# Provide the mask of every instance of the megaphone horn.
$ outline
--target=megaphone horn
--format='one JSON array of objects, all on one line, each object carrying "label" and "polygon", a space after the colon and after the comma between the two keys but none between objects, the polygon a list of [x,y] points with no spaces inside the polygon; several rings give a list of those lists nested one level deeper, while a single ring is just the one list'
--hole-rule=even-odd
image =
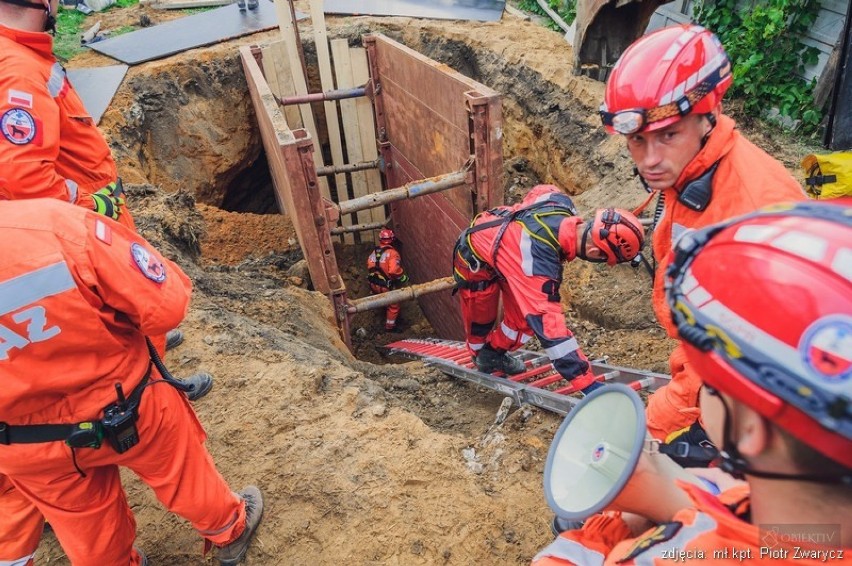
[{"label": "megaphone horn", "polygon": [[674,483],[677,479],[700,485],[700,481],[658,450],[658,443],[647,437],[644,406],[638,394],[623,384],[609,384],[583,399],[566,417],[551,443],[544,471],[544,491],[549,505],[558,517],[569,520],[580,520],[606,509],[620,510],[638,514],[656,522],[667,522],[677,510],[690,506],[690,498]]}]

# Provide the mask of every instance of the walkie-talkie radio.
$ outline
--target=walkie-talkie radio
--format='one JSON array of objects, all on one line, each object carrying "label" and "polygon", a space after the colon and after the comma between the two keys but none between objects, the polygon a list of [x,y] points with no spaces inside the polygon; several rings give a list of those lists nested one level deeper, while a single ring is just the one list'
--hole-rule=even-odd
[{"label": "walkie-talkie radio", "polygon": [[138,406],[129,404],[123,393],[121,384],[117,382],[115,386],[119,402],[107,406],[104,411],[104,416],[101,422],[105,436],[115,451],[120,454],[125,452],[140,442],[135,422],[138,418]]}]

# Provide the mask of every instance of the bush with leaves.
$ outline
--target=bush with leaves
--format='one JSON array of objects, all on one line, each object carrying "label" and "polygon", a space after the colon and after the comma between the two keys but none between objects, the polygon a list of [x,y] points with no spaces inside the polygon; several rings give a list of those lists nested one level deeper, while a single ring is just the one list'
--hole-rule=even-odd
[{"label": "bush with leaves", "polygon": [[[562,18],[566,24],[570,25],[576,17],[576,0],[546,0],[548,6]],[[549,23],[548,27],[560,32],[559,26],[549,18],[548,14],[540,7],[536,0],[520,0],[518,6],[520,9],[546,17]]]},{"label": "bush with leaves", "polygon": [[695,19],[702,25],[715,32],[722,42],[733,63],[733,84],[730,95],[743,99],[746,112],[753,115],[760,115],[770,108],[777,108],[781,115],[800,122],[803,133],[814,132],[822,119],[821,109],[816,108],[813,101],[813,89],[816,81],[807,82],[801,78],[805,66],[817,63],[818,50],[803,43],[802,39],[817,18],[820,6],[818,0],[716,0],[696,2],[694,13]]}]

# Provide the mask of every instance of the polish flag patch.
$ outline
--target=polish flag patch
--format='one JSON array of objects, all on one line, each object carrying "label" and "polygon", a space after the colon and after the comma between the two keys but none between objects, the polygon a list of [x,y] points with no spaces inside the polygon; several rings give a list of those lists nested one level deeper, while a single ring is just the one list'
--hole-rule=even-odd
[{"label": "polish flag patch", "polygon": [[108,245],[111,245],[111,231],[110,227],[106,225],[106,223],[100,220],[96,220],[95,232],[96,238],[101,241]]},{"label": "polish flag patch", "polygon": [[11,89],[8,92],[8,102],[10,105],[32,109],[33,105],[33,98],[32,94],[22,91]]}]

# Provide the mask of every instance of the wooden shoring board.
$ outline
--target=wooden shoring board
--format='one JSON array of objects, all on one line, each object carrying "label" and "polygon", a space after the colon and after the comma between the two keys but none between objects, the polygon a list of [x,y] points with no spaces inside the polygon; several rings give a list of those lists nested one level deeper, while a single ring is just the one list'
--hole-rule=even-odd
[{"label": "wooden shoring board", "polygon": [[[452,249],[459,234],[477,212],[503,203],[501,136],[501,119],[498,93],[380,34],[373,34],[364,38],[369,48],[374,79],[378,84],[383,123],[390,149],[389,177],[395,186],[420,179],[455,172],[462,168],[474,149],[468,101],[475,100],[477,105],[486,105],[489,111],[480,117],[480,139],[487,140],[483,154],[485,163],[476,163],[476,177],[485,175],[488,181],[480,186],[489,194],[476,196],[476,183],[411,200],[393,203],[390,208],[394,226],[405,246],[403,260],[415,284],[450,276]],[[440,292],[418,299],[425,315],[440,336],[462,338],[464,334],[458,304],[449,292]]]},{"label": "wooden shoring board", "polygon": [[[313,153],[313,144],[309,133],[303,129],[290,131],[285,118],[264,78],[252,51],[258,47],[242,46],[240,50],[240,56],[255,111],[262,140],[269,164],[277,199],[282,209],[288,210],[304,256],[307,262],[313,285],[316,290],[330,297],[334,294],[345,293],[345,288],[339,273],[335,255],[328,232],[328,222],[318,223],[314,219],[326,217],[323,200],[317,189],[316,173],[309,155]],[[310,171],[306,166],[306,162],[310,162]]]},{"label": "wooden shoring board", "polygon": [[[360,127],[355,99],[345,99],[340,101],[341,114],[348,162],[353,163],[364,161],[361,145]],[[343,89],[352,88],[356,86],[353,76],[351,62],[351,54],[347,38],[331,40],[335,72],[338,88]],[[369,194],[366,173],[363,171],[351,172],[352,188],[351,198],[357,198]],[[350,224],[344,223],[346,225],[368,223],[373,220],[369,209],[355,213],[356,220]]]},{"label": "wooden shoring board", "polygon": [[[310,11],[312,20],[322,91],[327,92],[335,89],[335,84],[331,66],[331,61],[323,8],[323,0],[310,0]],[[323,105],[325,113],[329,143],[332,159],[332,165],[341,166],[345,164],[343,152],[337,107],[335,101],[325,101]],[[336,174],[334,178],[338,192],[346,193],[346,174]],[[353,234],[346,234],[343,241],[350,244],[354,242]],[[347,200],[340,198],[338,193],[338,200]]]},{"label": "wooden shoring board", "polygon": [[[302,69],[301,60],[297,43],[295,29],[296,23],[293,18],[288,0],[274,0],[280,31],[285,44],[296,95],[302,96],[308,94],[307,81]],[[324,166],[322,152],[316,127],[310,104],[300,104],[299,108],[304,126],[310,134],[314,144],[315,152],[315,162],[318,167]],[[324,178],[319,178],[319,184],[322,196],[327,199],[331,200],[328,184]]]},{"label": "wooden shoring board", "polygon": [[[295,95],[295,88],[290,70],[284,42],[280,40],[272,43],[262,48],[263,56],[262,62],[264,75],[269,86],[273,93],[280,98]],[[288,126],[292,129],[298,129],[303,127],[300,111],[296,106],[288,105],[283,109]]]},{"label": "wooden shoring board", "polygon": [[[356,104],[361,142],[362,157],[366,161],[375,161],[378,157],[378,151],[376,143],[376,131],[372,103],[367,97],[356,99]],[[370,80],[366,48],[350,48],[353,78],[356,85],[366,84]],[[368,194],[379,192],[383,189],[381,174],[378,169],[365,170]],[[386,222],[385,207],[377,207],[369,210],[372,222]],[[378,232],[374,230],[372,238],[373,242],[378,244]],[[370,240],[369,233],[362,233],[362,241]]]}]

